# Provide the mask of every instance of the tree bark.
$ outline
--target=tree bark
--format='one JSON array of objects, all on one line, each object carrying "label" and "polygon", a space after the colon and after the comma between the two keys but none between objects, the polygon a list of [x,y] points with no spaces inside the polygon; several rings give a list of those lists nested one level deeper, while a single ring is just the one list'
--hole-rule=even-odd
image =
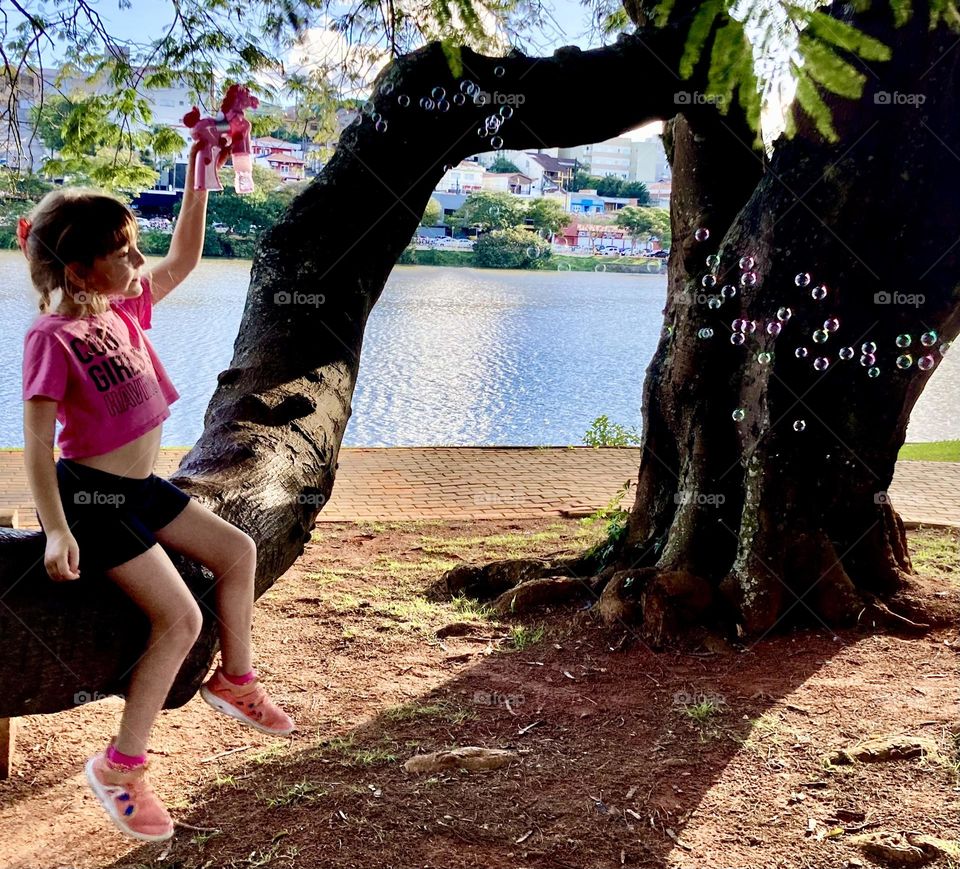
[{"label": "tree bark", "polygon": [[[244,314],[230,367],[222,372],[204,418],[204,431],[171,480],[213,511],[250,534],[258,546],[256,596],[262,595],[302,554],[318,513],[332,491],[340,445],[349,417],[366,321],[394,264],[411,237],[446,165],[492,146],[476,132],[496,107],[475,104],[470,98],[446,111],[421,109],[419,100],[442,86],[450,102],[464,78],[486,91],[522,95],[523,103],[497,133],[510,149],[568,145],[611,137],[647,121],[672,114],[678,62],[690,16],[669,27],[619,39],[616,44],[593,51],[562,47],[549,57],[529,58],[517,53],[498,59],[463,51],[463,76],[453,77],[438,43],[396,60],[378,77],[372,109],[387,121],[387,131],[380,131],[371,115],[346,130],[325,170],[292,204],[279,223],[264,234],[254,258]],[[39,533],[0,531],[0,646],[5,661],[0,678],[0,716],[54,712],[103,694],[123,692],[148,635],[146,619],[105,577],[86,577],[73,583],[52,583],[42,565],[44,538]],[[170,552],[182,576],[203,605],[205,627],[166,700],[167,708],[182,705],[197,691],[217,647],[210,573]],[[595,113],[588,129],[557,108],[556,94]],[[599,81],[644,81],[646,86],[620,94],[594,85]]]}]

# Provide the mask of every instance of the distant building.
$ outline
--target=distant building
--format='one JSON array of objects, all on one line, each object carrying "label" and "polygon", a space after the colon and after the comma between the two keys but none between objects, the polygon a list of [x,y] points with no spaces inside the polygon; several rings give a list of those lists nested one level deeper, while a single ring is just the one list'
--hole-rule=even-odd
[{"label": "distant building", "polygon": [[291,182],[302,181],[305,176],[305,160],[280,150],[276,152],[257,157],[254,162],[268,167],[279,174],[283,182]]},{"label": "distant building", "polygon": [[437,192],[458,193],[468,193],[483,190],[483,178],[486,171],[480,163],[463,159],[457,166],[452,167],[445,172],[436,188]]},{"label": "distant building", "polygon": [[626,181],[639,181],[648,185],[670,179],[671,173],[662,142],[659,136],[643,140],[633,140],[625,135],[597,143],[559,149],[559,157],[577,160],[583,170],[589,175],[600,178],[611,175]]},{"label": "distant building", "polygon": [[487,171],[483,173],[482,181],[483,189],[493,192],[504,192],[526,197],[531,195],[532,178],[520,172],[510,172],[496,173]]},{"label": "distant building", "polygon": [[580,223],[573,221],[555,235],[555,242],[573,249],[588,251],[603,248],[614,247],[620,250],[630,249],[632,244],[629,234],[625,228],[610,224],[600,224]]},{"label": "distant building", "polygon": [[565,199],[565,210],[574,213],[598,214],[615,212],[626,206],[636,206],[638,202],[637,198],[599,196],[593,189],[567,193]]}]

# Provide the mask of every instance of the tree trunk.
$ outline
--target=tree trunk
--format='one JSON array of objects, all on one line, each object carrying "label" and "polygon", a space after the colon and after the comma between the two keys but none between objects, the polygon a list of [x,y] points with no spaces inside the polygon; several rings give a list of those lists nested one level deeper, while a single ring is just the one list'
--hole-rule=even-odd
[{"label": "tree trunk", "polygon": [[[246,305],[230,367],[218,376],[218,385],[206,412],[204,433],[171,479],[193,497],[252,536],[258,546],[256,596],[263,594],[301,555],[319,511],[332,491],[341,439],[348,421],[366,321],[394,264],[411,237],[446,164],[490,148],[493,131],[481,138],[476,132],[498,107],[456,99],[462,80],[474,81],[484,92],[522,95],[523,103],[497,133],[510,149],[580,144],[588,133],[575,117],[556,110],[556,93],[597,112],[588,134],[601,140],[672,112],[676,69],[690,16],[665,29],[619,39],[615,45],[592,51],[564,47],[546,58],[528,58],[518,53],[495,59],[463,51],[463,76],[453,77],[439,43],[432,44],[392,63],[378,78],[371,112],[343,133],[336,152],[319,177],[292,204],[279,223],[264,235],[254,258]],[[89,577],[70,583],[52,583],[42,565],[44,538],[40,533],[0,531],[0,649],[4,661],[0,683],[0,717],[58,711],[107,693],[122,693],[148,637],[147,619],[104,577]],[[210,573],[170,552],[205,613],[205,627],[166,700],[167,708],[182,705],[197,691],[217,647]],[[625,98],[595,82],[644,80],[646,87]],[[445,89],[448,109],[425,110],[419,103],[439,86]],[[386,119],[387,129],[373,120],[372,111]]]},{"label": "tree trunk", "polygon": [[[886,496],[912,408],[960,324],[954,245],[960,174],[955,88],[958,58],[948,52],[956,37],[942,27],[930,32],[922,12],[902,30],[893,30],[887,9],[859,15],[853,23],[895,48],[892,62],[874,65],[858,102],[830,100],[840,141],[831,146],[817,134],[809,118],[800,115],[795,140],[778,139],[771,164],[754,188],[749,161],[720,118],[672,123],[673,197],[671,215],[674,239],[665,332],[644,381],[644,453],[622,558],[629,565],[655,568],[646,583],[667,572],[694,576],[712,602],[697,619],[735,625],[739,634],[755,637],[795,617],[835,626],[852,624],[878,596],[892,598],[908,589],[911,566],[902,523]],[[701,287],[709,254],[720,254],[715,290]],[[713,310],[707,297],[731,283],[738,293]],[[665,639],[663,618],[654,612],[644,619],[649,635]],[[742,256],[754,257],[755,285],[741,286]],[[738,319],[757,323],[742,344],[731,344]],[[860,363],[865,342],[876,343],[875,366]],[[793,312],[784,323],[777,315],[784,306]],[[706,241],[697,240],[698,227],[711,231]],[[821,284],[828,288],[822,300],[813,295]],[[909,347],[898,346],[898,336],[910,336]],[[623,596],[611,584],[607,596]]]}]

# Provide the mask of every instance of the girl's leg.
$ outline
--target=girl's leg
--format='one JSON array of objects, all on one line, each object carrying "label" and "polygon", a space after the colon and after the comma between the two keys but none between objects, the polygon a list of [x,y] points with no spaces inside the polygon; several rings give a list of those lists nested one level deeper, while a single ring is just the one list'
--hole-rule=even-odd
[{"label": "girl's leg", "polygon": [[128,691],[115,747],[117,751],[130,755],[145,754],[149,734],[183,662],[199,635],[202,625],[202,614],[190,591],[161,547],[155,544],[149,550],[119,566],[107,570],[106,575],[119,586],[147,615],[152,626],[147,647],[135,666],[128,687]]},{"label": "girl's leg", "polygon": [[252,538],[196,501],[192,499],[181,512],[165,526],[152,532],[161,543],[208,567],[216,578],[216,604],[223,670],[232,675],[243,675],[252,669],[251,635],[256,563],[256,546]]}]

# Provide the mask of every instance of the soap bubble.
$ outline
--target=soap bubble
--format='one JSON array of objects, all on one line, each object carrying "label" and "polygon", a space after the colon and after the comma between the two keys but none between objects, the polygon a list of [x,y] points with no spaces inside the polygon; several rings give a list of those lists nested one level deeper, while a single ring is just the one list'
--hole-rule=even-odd
[{"label": "soap bubble", "polygon": [[446,96],[446,92],[445,89],[439,86],[437,86],[432,89],[431,93],[431,97],[436,101],[438,101]]},{"label": "soap bubble", "polygon": [[703,338],[709,338],[713,336],[713,330],[708,327],[703,327],[698,332],[698,337]]},{"label": "soap bubble", "polygon": [[489,115],[485,120],[485,125],[488,130],[497,130],[501,123],[501,119],[496,115]]},{"label": "soap bubble", "polygon": [[880,369],[878,367],[874,366],[869,368],[867,373],[870,378],[874,378],[878,377],[880,373]]},{"label": "soap bubble", "polygon": [[933,356],[928,354],[921,357],[918,361],[918,366],[922,371],[927,371],[933,368],[935,364],[935,360]]},{"label": "soap bubble", "polygon": [[782,322],[787,322],[792,316],[792,312],[791,308],[787,307],[780,307],[778,310],[776,315],[778,320]]},{"label": "soap bubble", "polygon": [[605,272],[606,270],[606,265],[601,263],[595,266],[594,269],[595,272]]},{"label": "soap bubble", "polygon": [[767,324],[766,330],[768,334],[774,337],[778,336],[780,333],[782,328],[782,324],[778,321],[774,321]]},{"label": "soap bubble", "polygon": [[861,347],[862,353],[867,354],[875,354],[877,349],[877,343],[870,341],[863,343]]},{"label": "soap bubble", "polygon": [[381,119],[376,121],[375,126],[375,130],[382,133],[387,131],[388,125],[386,119]]},{"label": "soap bubble", "polygon": [[713,268],[717,267],[720,263],[720,259],[719,255],[715,254],[711,254],[706,257],[706,264],[709,268]]},{"label": "soap bubble", "polygon": [[835,317],[831,317],[824,321],[824,329],[829,332],[834,332],[838,330],[840,325],[839,319]]},{"label": "soap bubble", "polygon": [[699,228],[695,231],[694,236],[697,241],[704,241],[708,239],[710,234],[708,228]]},{"label": "soap bubble", "polygon": [[754,258],[748,255],[743,257],[739,261],[739,265],[740,269],[745,271],[753,269],[755,262]]},{"label": "soap bubble", "polygon": [[840,349],[839,352],[839,357],[844,360],[849,360],[853,358],[855,354],[855,351],[853,347],[848,346]]},{"label": "soap bubble", "polygon": [[806,426],[806,421],[802,419],[798,419],[794,421],[793,426],[794,431],[801,432],[805,430]]},{"label": "soap bubble", "polygon": [[375,107],[374,102],[368,99],[362,105],[361,110],[369,115]]},{"label": "soap bubble", "polygon": [[379,121],[380,120],[382,116],[377,112],[373,112],[372,114],[371,112],[371,119],[375,122]]},{"label": "soap bubble", "polygon": [[393,92],[394,88],[393,82],[388,81],[383,84],[381,88],[381,93],[385,95],[389,95]]},{"label": "soap bubble", "polygon": [[912,356],[909,354],[902,354],[896,358],[896,365],[898,369],[905,370],[911,367],[913,360]]},{"label": "soap bubble", "polygon": [[749,334],[751,334],[755,332],[757,328],[757,321],[750,320],[745,322],[744,331]]},{"label": "soap bubble", "polygon": [[742,319],[737,319],[732,322],[731,327],[734,332],[743,332],[745,328],[746,321]]},{"label": "soap bubble", "polygon": [[571,266],[567,263],[560,263],[556,266],[558,271],[571,271]]},{"label": "soap bubble", "polygon": [[757,280],[757,276],[755,272],[751,271],[747,271],[740,275],[740,285],[746,287],[754,286]]},{"label": "soap bubble", "polygon": [[434,104],[433,100],[427,97],[422,97],[420,101],[420,106],[424,109],[428,111],[434,109]]},{"label": "soap bubble", "polygon": [[459,87],[461,92],[468,95],[472,92],[473,86],[474,86],[472,82],[468,80],[463,80],[465,81],[461,81]]},{"label": "soap bubble", "polygon": [[722,303],[720,298],[716,296],[711,296],[708,300],[707,304],[710,309],[715,310],[720,308]]},{"label": "soap bubble", "polygon": [[463,93],[457,93],[453,95],[452,100],[455,105],[461,106],[465,104],[466,99]]},{"label": "soap bubble", "polygon": [[733,411],[731,415],[733,420],[737,422],[743,421],[745,417],[745,410],[742,408],[738,408]]},{"label": "soap bubble", "polygon": [[703,287],[707,288],[711,288],[715,286],[717,281],[716,275],[708,274],[704,275],[701,282]]},{"label": "soap bubble", "polygon": [[876,361],[875,355],[871,353],[864,353],[860,358],[860,364],[865,367],[868,367],[874,365]]},{"label": "soap bubble", "polygon": [[813,364],[816,371],[825,371],[829,366],[829,357],[819,357],[814,360]]},{"label": "soap bubble", "polygon": [[800,359],[808,357],[809,352],[807,348],[803,346],[798,346],[795,350],[795,356]]},{"label": "soap bubble", "polygon": [[829,334],[826,330],[822,329],[818,329],[813,332],[812,337],[815,343],[824,343],[829,339]]},{"label": "soap bubble", "polygon": [[912,337],[908,334],[901,334],[896,337],[895,341],[897,348],[905,348],[910,346],[912,342]]},{"label": "soap bubble", "polygon": [[737,291],[735,287],[729,284],[728,284],[723,287],[721,291],[721,295],[723,299],[729,299],[735,297]]},{"label": "soap bubble", "polygon": [[811,297],[815,300],[819,301],[824,299],[828,293],[828,288],[824,285],[819,285],[811,290]]},{"label": "soap bubble", "polygon": [[927,331],[922,334],[920,338],[920,343],[926,347],[932,347],[936,342],[938,337],[936,331]]},{"label": "soap bubble", "polygon": [[773,355],[768,352],[765,351],[758,353],[757,358],[758,363],[763,364],[768,364],[771,360]]},{"label": "soap bubble", "polygon": [[448,111],[450,107],[450,103],[445,99],[441,99],[437,101],[436,106],[437,110],[444,112]]},{"label": "soap bubble", "polygon": [[805,287],[809,285],[811,280],[811,277],[809,273],[803,272],[805,273],[798,273],[795,277],[795,282],[796,286],[801,287]]},{"label": "soap bubble", "polygon": [[730,339],[731,343],[737,346],[744,344],[745,340],[745,335],[740,332],[735,332],[731,334]]},{"label": "soap bubble", "polygon": [[532,258],[536,258],[540,253],[540,249],[536,246],[531,246],[526,249],[526,253],[528,257]]},{"label": "soap bubble", "polygon": [[494,68],[494,74],[498,77],[503,77],[505,74],[505,68],[499,65]]},{"label": "soap bubble", "polygon": [[508,119],[513,116],[514,111],[511,106],[502,106],[499,110],[499,114],[504,120]]},{"label": "soap bubble", "polygon": [[493,136],[490,141],[491,146],[495,149],[501,149],[503,146],[503,139],[499,136]]},{"label": "soap bubble", "polygon": [[483,137],[487,136],[489,131],[484,127],[478,127],[477,132],[478,136]]}]

